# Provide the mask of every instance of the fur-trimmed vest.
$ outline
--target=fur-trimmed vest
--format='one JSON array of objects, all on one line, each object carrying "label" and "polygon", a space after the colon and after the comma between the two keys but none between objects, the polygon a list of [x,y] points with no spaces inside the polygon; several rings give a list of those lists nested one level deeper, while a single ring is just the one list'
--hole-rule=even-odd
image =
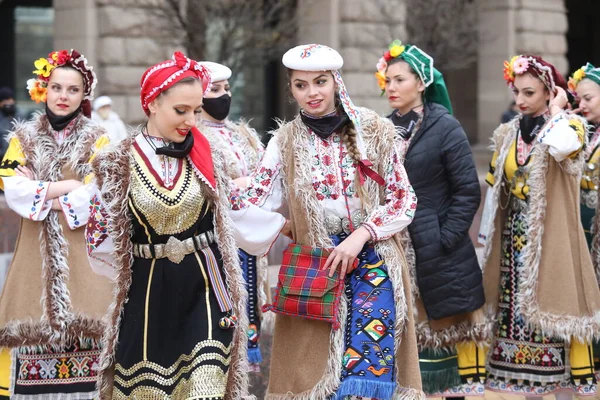
[{"label": "fur-trimmed vest", "polygon": [[[113,294],[113,300],[106,318],[106,329],[103,339],[103,351],[101,355],[101,377],[99,383],[103,399],[110,398],[113,365],[123,310],[132,281],[133,247],[130,239],[133,227],[128,205],[133,158],[131,145],[136,138],[132,137],[125,140],[118,145],[98,154],[92,165],[92,170],[95,175],[107,216],[109,234],[113,240],[115,248],[114,252],[117,269],[117,285]],[[207,184],[200,180],[205,196],[211,199],[214,209],[214,222],[217,238],[223,262],[225,279],[233,305],[233,313],[239,318],[233,338],[225,400],[251,399],[255,397],[248,395],[248,383],[247,338],[248,319],[245,310],[247,299],[242,273],[239,264],[237,249],[233,235],[233,224],[229,215],[230,206],[229,197],[231,180],[223,173],[223,158],[213,147],[212,153],[216,183],[216,193],[211,190]]]},{"label": "fur-trimmed vest", "polygon": [[[104,328],[100,320],[108,308],[113,285],[108,279],[93,272],[87,259],[83,229],[70,230],[63,212],[52,210],[42,222],[22,219],[17,243],[0,302],[0,346],[10,347],[48,345],[63,347],[77,337],[100,339]],[[94,146],[99,136],[105,133],[103,129],[84,116],[78,117],[70,134],[61,145],[57,144],[51,127],[45,114],[39,114],[29,121],[17,124],[11,136],[18,140],[25,156],[26,164],[33,172],[36,179],[48,182],[70,179],[84,180],[90,171],[89,161],[94,152]]]},{"label": "fur-trimmed vest", "polygon": [[[236,123],[225,119],[225,128],[233,131],[242,143],[241,150],[248,169],[251,173],[255,169],[260,160],[263,146],[256,131],[243,121]],[[237,157],[230,145],[222,136],[212,131],[220,129],[218,128],[212,128],[205,125],[201,120],[197,125],[198,129],[202,132],[209,141],[212,147],[219,149],[223,156],[225,172],[232,180],[243,176],[242,172],[239,167],[236,161]]]},{"label": "fur-trimmed vest", "polygon": [[[519,279],[519,289],[516,294],[521,313],[527,323],[541,330],[547,335],[570,341],[573,337],[589,343],[600,335],[600,295],[580,219],[580,182],[584,153],[580,152],[575,158],[558,162],[549,154],[547,146],[537,142],[533,147],[527,182],[530,188],[526,213],[527,233],[527,242],[522,251],[521,256],[525,267]],[[498,127],[493,136],[493,148],[498,154],[494,176],[496,182],[492,188],[493,200],[492,214],[494,219],[485,249],[484,276],[487,303],[491,319],[497,315],[501,256],[501,236],[508,213],[499,206],[507,203],[507,197],[502,189],[505,161],[518,131],[518,119]],[[569,118],[577,118],[569,114]]]},{"label": "fur-trimmed vest", "polygon": [[[292,399],[296,400],[323,399],[334,393],[340,383],[344,345],[344,327],[334,331],[329,323],[291,317],[277,314],[271,360],[270,378],[267,399],[273,400]],[[308,139],[311,134],[298,115],[293,121],[284,124],[276,131],[273,140],[277,140],[281,149],[284,178],[283,184],[290,211],[291,227],[296,243],[318,247],[333,247],[324,223],[324,210],[317,198],[313,189]],[[395,331],[396,379],[398,385],[394,396],[404,399],[422,398],[420,374],[412,308],[412,303],[407,301],[410,295],[410,281],[406,264],[402,251],[392,238],[376,243],[375,249],[389,267],[390,278],[393,282],[396,312]],[[366,157],[374,163],[374,168],[381,176],[394,145],[395,130],[391,122],[366,109],[360,108],[360,113],[363,126]],[[367,193],[373,204],[383,204],[385,198],[383,191],[373,180],[368,179],[366,184]],[[347,304],[342,300],[340,315],[346,315]],[[372,211],[370,206],[365,212]]]}]

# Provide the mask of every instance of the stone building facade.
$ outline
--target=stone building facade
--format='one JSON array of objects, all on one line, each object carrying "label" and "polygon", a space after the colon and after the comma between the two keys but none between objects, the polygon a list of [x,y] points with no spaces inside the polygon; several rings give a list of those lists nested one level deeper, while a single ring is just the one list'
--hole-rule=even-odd
[{"label": "stone building facade", "polygon": [[[539,54],[553,63],[564,73],[570,72],[586,61],[600,63],[600,29],[594,16],[600,14],[600,0],[475,0],[479,7],[479,46],[477,62],[459,71],[444,71],[457,117],[463,125],[474,146],[485,146],[498,123],[499,116],[511,100],[511,96],[502,79],[502,62],[512,54],[524,52]],[[4,0],[0,4],[3,26],[11,22],[4,10],[19,6],[52,7],[54,11],[53,48],[77,48],[85,54],[96,68],[99,76],[98,94],[108,94],[113,98],[115,106],[127,122],[134,124],[143,120],[138,97],[139,79],[145,67],[170,56],[174,48],[165,44],[164,36],[148,19],[148,5],[162,0]],[[320,42],[338,48],[346,60],[343,72],[346,83],[355,103],[385,113],[389,111],[385,99],[381,98],[373,75],[375,64],[389,40],[396,37],[411,42],[406,34],[405,21],[411,14],[402,0],[297,0],[299,24],[297,43]],[[263,69],[250,66],[243,71],[235,71],[243,84],[234,102],[236,112],[248,119],[254,119],[254,125],[262,130],[273,125],[270,120],[275,117],[285,118],[295,111],[288,101],[289,95],[284,69],[276,60]],[[10,40],[16,34],[9,29],[2,35]],[[386,10],[381,6],[387,2],[393,6]],[[22,87],[22,82],[14,82],[13,87]],[[5,76],[0,76],[0,81],[6,82]]]},{"label": "stone building facade", "polygon": [[[567,73],[569,68],[567,57],[567,35],[568,27],[565,0],[478,0],[480,4],[480,33],[478,61],[463,71],[454,71],[446,75],[457,116],[463,123],[473,144],[485,145],[498,123],[499,116],[512,99],[502,78],[502,63],[510,55],[523,52],[539,54],[557,66],[561,72]],[[145,24],[147,10],[136,6],[136,1],[110,0],[54,0],[55,18],[54,47],[78,47],[97,67],[99,78],[98,93],[110,95],[127,121],[134,123],[143,119],[138,96],[139,79],[145,67],[169,56],[174,49],[161,44],[160,33]],[[345,59],[343,74],[348,89],[357,105],[369,107],[383,113],[388,111],[385,98],[381,98],[373,73],[375,65],[387,43],[389,34],[382,31],[382,24],[394,22],[394,36],[405,39],[404,21],[410,13],[402,3],[397,1],[392,13],[382,14],[381,0],[298,0],[299,29],[298,43],[320,42],[339,49]],[[287,98],[285,76],[276,66],[277,78],[265,76],[264,71],[250,70],[245,72],[243,96],[251,100],[242,102],[241,113],[244,117],[257,119],[259,125],[268,126],[268,122],[261,119],[264,115],[284,117],[292,111],[285,100],[268,106],[277,110],[265,110],[265,102],[255,101],[256,96],[265,93],[260,88],[277,86],[274,97],[280,100]]]}]

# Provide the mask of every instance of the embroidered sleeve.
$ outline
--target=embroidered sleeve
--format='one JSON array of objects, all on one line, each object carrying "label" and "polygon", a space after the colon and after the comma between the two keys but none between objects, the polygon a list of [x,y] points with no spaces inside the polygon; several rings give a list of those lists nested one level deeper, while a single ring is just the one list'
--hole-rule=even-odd
[{"label": "embroidered sleeve", "polygon": [[[10,139],[8,147],[3,159],[0,165],[0,177],[9,177],[16,176],[15,170],[17,166],[26,164],[26,159],[19,140],[15,137]],[[2,179],[0,179],[0,189],[4,191],[4,183]]]},{"label": "embroidered sleeve", "polygon": [[95,273],[114,279],[116,278],[116,260],[114,255],[115,247],[111,237],[108,233],[108,223],[107,214],[102,202],[98,188],[94,182],[90,184],[91,188],[90,191],[94,193],[88,202],[89,212],[88,210],[89,217],[86,224],[85,233],[86,246],[89,262],[92,269]]},{"label": "embroidered sleeve", "polygon": [[538,138],[538,142],[548,145],[550,153],[558,163],[568,158],[576,156],[583,148],[585,135],[585,128],[583,124],[580,120],[574,118],[570,118],[563,112],[551,117],[546,123],[542,129]]},{"label": "embroidered sleeve", "polygon": [[480,225],[477,242],[485,246],[493,223],[493,188],[488,186],[486,193]]},{"label": "embroidered sleeve", "polygon": [[230,215],[234,223],[234,237],[238,246],[251,255],[262,256],[266,255],[279,235],[286,221],[282,215],[276,212],[264,210],[252,204],[248,204],[247,207],[241,210],[231,210]]},{"label": "embroidered sleeve", "polygon": [[414,216],[417,205],[417,199],[414,191],[409,181],[405,170],[403,164],[399,162],[397,153],[394,149],[386,166],[384,179],[386,184],[385,189],[385,204],[377,207],[373,210],[366,220],[363,225],[371,234],[373,241],[377,241],[386,239],[399,232],[410,224]]},{"label": "embroidered sleeve", "polygon": [[27,178],[18,176],[11,177],[4,177],[0,178],[3,183],[5,194],[5,198],[9,207],[22,217],[35,221],[40,221],[44,220],[51,210],[52,204],[52,200],[45,201],[50,183],[46,182],[31,180]]},{"label": "embroidered sleeve", "polygon": [[82,186],[65,195],[59,197],[58,199],[69,226],[70,230],[74,230],[84,226],[89,217],[90,207],[90,200],[94,194],[94,185],[90,183]]},{"label": "embroidered sleeve", "polygon": [[271,140],[268,145],[260,164],[250,178],[250,182],[244,193],[244,198],[251,203],[259,207],[269,211],[277,210],[282,206],[284,197],[281,170],[281,154],[276,140]]}]

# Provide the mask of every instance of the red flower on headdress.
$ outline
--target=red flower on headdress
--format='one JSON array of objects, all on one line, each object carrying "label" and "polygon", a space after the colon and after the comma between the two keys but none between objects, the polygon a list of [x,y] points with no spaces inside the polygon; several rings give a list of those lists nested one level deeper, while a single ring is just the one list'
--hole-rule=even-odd
[{"label": "red flower on headdress", "polygon": [[58,65],[63,65],[69,62],[71,58],[70,54],[66,51],[68,50],[61,50],[57,52],[57,60]]},{"label": "red flower on headdress", "polygon": [[386,61],[389,62],[392,58],[392,57],[389,50],[385,52],[383,56]]}]

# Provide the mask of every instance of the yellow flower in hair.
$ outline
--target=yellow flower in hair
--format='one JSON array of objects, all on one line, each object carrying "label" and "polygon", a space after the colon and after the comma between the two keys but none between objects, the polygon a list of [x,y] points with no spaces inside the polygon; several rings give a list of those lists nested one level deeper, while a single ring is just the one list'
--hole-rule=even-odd
[{"label": "yellow flower in hair", "polygon": [[33,73],[38,75],[39,76],[44,78],[48,78],[55,67],[49,63],[47,59],[45,58],[40,58],[34,62],[34,65],[36,69]]},{"label": "yellow flower in hair", "polygon": [[579,68],[573,75],[573,79],[578,82],[582,80],[585,76],[585,72],[584,68]]},{"label": "yellow flower in hair", "polygon": [[399,56],[404,52],[405,48],[405,46],[403,45],[394,44],[390,49],[390,56],[393,58],[395,58]]},{"label": "yellow flower in hair", "polygon": [[37,103],[44,102],[46,102],[47,96],[47,88],[42,85],[39,81],[36,81],[36,82],[33,87],[29,90],[29,92],[31,99]]},{"label": "yellow flower in hair", "polygon": [[380,70],[381,71],[376,72],[375,75],[377,79],[379,87],[383,92],[385,89],[386,79],[385,72]]}]

